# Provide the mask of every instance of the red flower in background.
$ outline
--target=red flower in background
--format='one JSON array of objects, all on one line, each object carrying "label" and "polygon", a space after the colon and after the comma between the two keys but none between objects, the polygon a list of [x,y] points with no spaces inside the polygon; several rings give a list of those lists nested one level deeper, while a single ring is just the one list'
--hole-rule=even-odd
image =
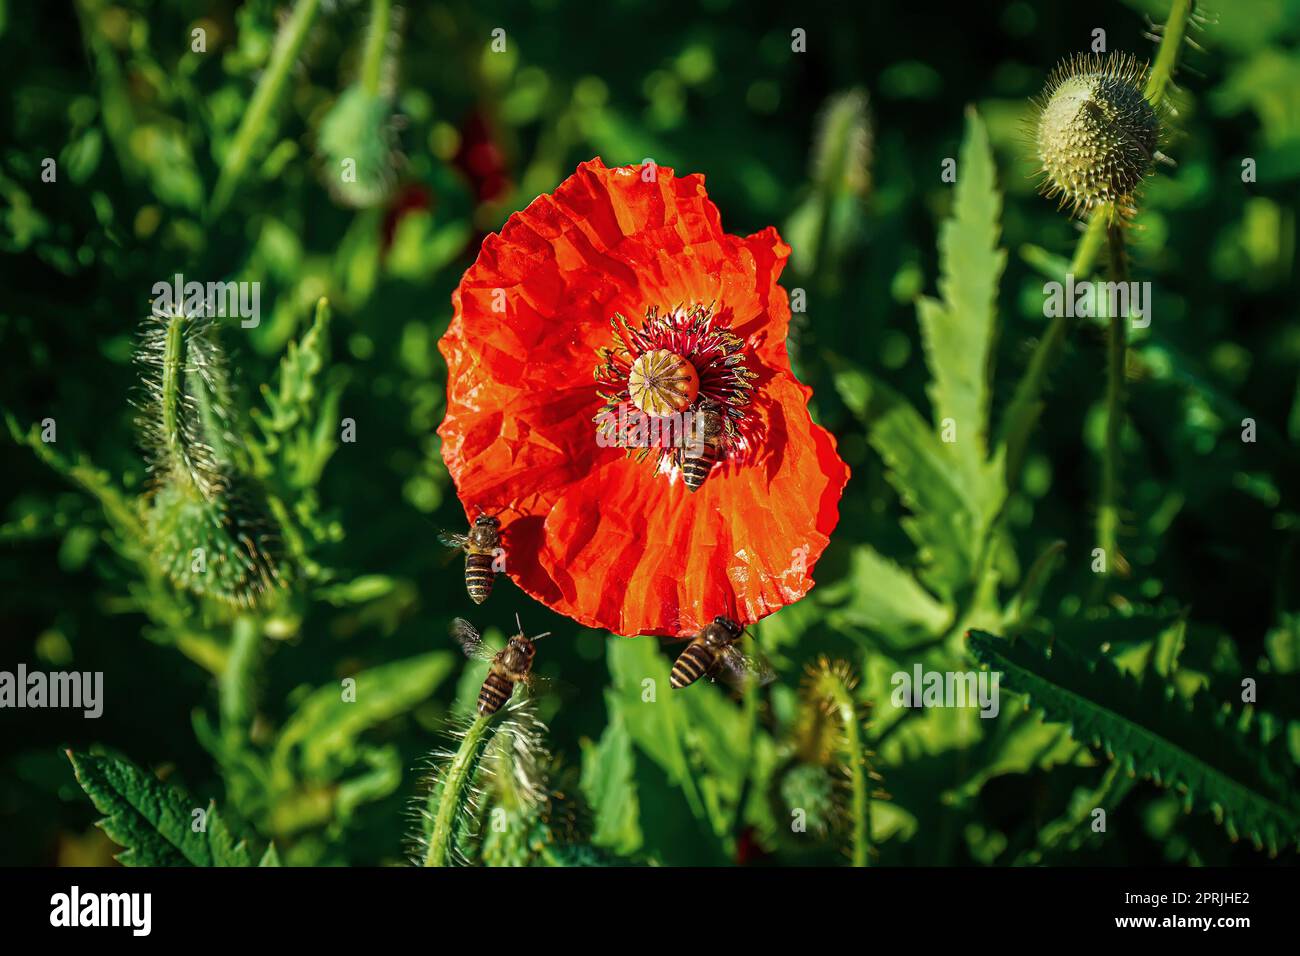
[{"label": "red flower in background", "polygon": [[461,143],[451,163],[468,178],[478,203],[491,202],[506,193],[511,187],[508,165],[503,147],[486,113],[477,109],[466,118],[460,129]]},{"label": "red flower in background", "polygon": [[454,317],[439,346],[448,362],[447,414],[441,428],[443,455],[468,516],[499,515],[510,577],[535,598],[586,625],[623,634],[691,635],[719,614],[750,624],[805,595],[813,583],[810,573],[838,519],[838,501],[849,474],[830,434],[812,422],[806,406],[812,391],[793,378],[787,353],[788,298],[776,281],[790,252],[773,227],[744,239],[726,234],[699,175],[678,177],[665,167],[607,168],[595,159],[489,236],[453,296]]}]

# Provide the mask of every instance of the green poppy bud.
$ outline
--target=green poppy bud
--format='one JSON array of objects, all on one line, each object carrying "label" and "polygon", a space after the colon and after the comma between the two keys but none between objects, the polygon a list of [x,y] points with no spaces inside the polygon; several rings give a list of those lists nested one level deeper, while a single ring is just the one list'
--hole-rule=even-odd
[{"label": "green poppy bud", "polygon": [[1075,56],[1057,67],[1036,104],[1039,109],[1034,130],[1035,144],[1043,178],[1040,190],[1048,197],[1060,196],[1060,206],[1070,206],[1072,214],[1085,216],[1098,205],[1109,204],[1123,212],[1131,211],[1132,195],[1155,162],[1161,126],[1159,115],[1144,96],[1147,68],[1129,55],[1111,54],[1107,56]]}]

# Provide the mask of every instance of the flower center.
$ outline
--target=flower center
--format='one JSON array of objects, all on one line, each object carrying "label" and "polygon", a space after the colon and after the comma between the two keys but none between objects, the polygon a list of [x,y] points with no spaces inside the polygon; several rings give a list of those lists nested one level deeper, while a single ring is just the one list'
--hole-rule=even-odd
[{"label": "flower center", "polygon": [[597,350],[600,361],[594,372],[603,407],[595,417],[597,441],[603,446],[621,447],[638,459],[653,458],[658,474],[679,474],[690,491],[699,488],[715,464],[744,459],[761,441],[763,428],[750,409],[756,375],[748,367],[749,357],[745,342],[728,329],[725,316],[710,305],[697,304],[664,310],[652,305],[646,309],[644,321],[637,328],[617,313],[611,321],[614,345]]},{"label": "flower center", "polygon": [[700,382],[698,372],[690,361],[667,349],[655,349],[637,357],[631,367],[628,377],[629,396],[638,409],[651,416],[660,417],[683,411],[693,403],[699,392]]}]

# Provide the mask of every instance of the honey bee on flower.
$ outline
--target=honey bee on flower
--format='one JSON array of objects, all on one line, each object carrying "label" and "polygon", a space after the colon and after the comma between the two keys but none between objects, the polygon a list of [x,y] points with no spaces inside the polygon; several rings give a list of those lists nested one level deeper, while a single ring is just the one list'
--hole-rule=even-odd
[{"label": "honey bee on flower", "polygon": [[[830,434],[812,421],[807,406],[812,391],[794,378],[786,350],[790,301],[777,280],[790,252],[773,227],[744,238],[727,234],[699,175],[678,176],[669,168],[607,167],[592,159],[489,236],[453,296],[454,317],[439,346],[448,363],[447,415],[439,429],[444,457],[468,516],[492,510],[512,544],[509,574],[531,596],[586,625],[627,635],[694,636],[721,614],[743,627],[802,597],[812,586],[812,572],[838,519],[838,502],[849,474]],[[807,546],[807,563],[793,574],[788,567],[792,549]]]},{"label": "honey bee on flower", "polygon": [[[594,372],[604,406],[595,418],[604,436],[644,458],[653,446],[660,474],[680,473],[687,491],[698,491],[716,464],[757,444],[756,424],[745,415],[751,397],[754,374],[747,367],[744,342],[728,330],[712,306],[697,304],[688,309],[679,306],[665,313],[652,304],[640,328],[632,329],[620,313],[611,322],[617,345],[598,350],[602,363]],[[648,419],[661,419],[681,413],[688,425],[678,430],[682,440],[649,446],[639,442],[637,433]],[[630,416],[622,414],[630,405],[634,410]]]}]

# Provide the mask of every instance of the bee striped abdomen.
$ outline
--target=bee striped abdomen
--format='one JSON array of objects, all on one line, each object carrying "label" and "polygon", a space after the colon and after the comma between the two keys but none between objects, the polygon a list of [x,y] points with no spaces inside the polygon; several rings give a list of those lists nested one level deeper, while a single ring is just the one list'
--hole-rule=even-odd
[{"label": "bee striped abdomen", "polygon": [[686,456],[683,461],[682,468],[683,480],[687,488],[691,491],[698,490],[706,480],[718,456],[717,446],[712,444],[705,444],[703,448],[703,454],[697,457],[693,456]]},{"label": "bee striped abdomen", "polygon": [[484,716],[488,716],[497,712],[512,696],[514,684],[510,679],[493,669],[487,676],[482,686],[478,700],[478,713]]},{"label": "bee striped abdomen", "polygon": [[703,645],[693,642],[685,648],[675,661],[670,674],[670,686],[675,689],[681,689],[693,683],[708,672],[716,660],[715,654]]},{"label": "bee striped abdomen", "polygon": [[490,594],[493,586],[495,575],[493,568],[493,555],[489,553],[470,552],[466,555],[465,566],[465,582],[468,594],[476,604],[482,604]]}]

